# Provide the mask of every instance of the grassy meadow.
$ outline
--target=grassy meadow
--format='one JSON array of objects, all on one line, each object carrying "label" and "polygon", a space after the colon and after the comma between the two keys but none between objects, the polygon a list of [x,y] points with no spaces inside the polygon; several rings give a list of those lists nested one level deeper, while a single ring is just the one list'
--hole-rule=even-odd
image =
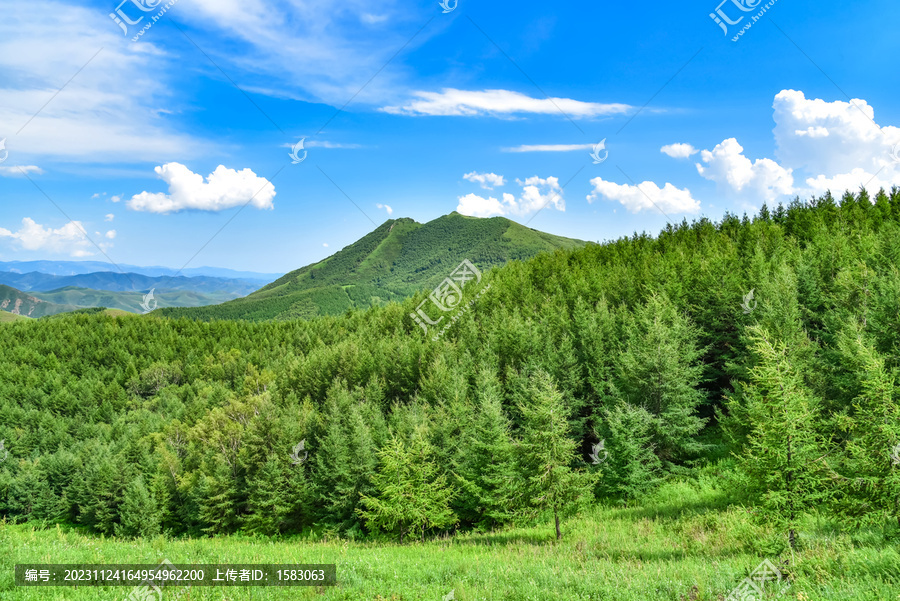
[{"label": "grassy meadow", "polygon": [[[337,587],[303,588],[194,587],[180,598],[192,601],[291,600],[441,600],[451,592],[457,601],[494,600],[722,601],[766,557],[793,580],[783,599],[802,601],[900,601],[900,559],[895,532],[872,529],[843,534],[836,524],[809,516],[801,532],[801,547],[791,555],[783,535],[758,522],[748,510],[731,502],[716,484],[721,475],[712,471],[698,479],[669,484],[635,507],[598,506],[563,524],[564,538],[557,543],[550,519],[535,526],[484,533],[469,533],[401,545],[390,541],[350,542],[319,532],[306,538],[273,539],[236,536],[181,540],[162,537],[127,541],[82,534],[67,527],[53,526],[43,529],[34,524],[0,525],[0,563],[10,568],[17,563],[154,563],[167,559],[174,563],[336,563],[338,578]],[[14,587],[12,568],[0,573],[0,597],[5,601],[33,601],[125,599],[130,587]],[[171,588],[162,599],[174,598],[179,588]]]}]

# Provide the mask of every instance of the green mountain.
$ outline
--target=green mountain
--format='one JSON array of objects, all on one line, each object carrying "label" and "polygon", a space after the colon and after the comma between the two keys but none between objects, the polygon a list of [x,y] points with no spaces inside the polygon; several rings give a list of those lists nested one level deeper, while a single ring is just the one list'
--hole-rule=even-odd
[{"label": "green mountain", "polygon": [[528,228],[501,217],[487,219],[462,216],[455,212],[422,225],[409,218],[389,220],[361,239],[324,260],[289,273],[246,297],[210,307],[161,309],[165,316],[184,316],[199,319],[239,319],[257,321],[271,319],[309,318],[316,315],[339,314],[353,307],[366,307],[404,299],[421,290],[436,287],[466,259],[482,271],[515,260],[525,260],[542,252],[583,247],[586,242],[552,235]]},{"label": "green mountain", "polygon": [[0,310],[17,315],[35,318],[74,310],[79,307],[70,305],[58,304],[44,300],[5,285],[0,285]]},{"label": "green mountain", "polygon": [[[143,312],[141,304],[145,296],[144,292],[98,290],[71,286],[47,292],[32,292],[33,297],[53,303],[78,307],[102,307],[121,310],[133,313],[139,313]],[[228,292],[204,293],[187,290],[168,290],[154,290],[154,299],[160,307],[195,307],[219,303],[233,299],[234,295]]]},{"label": "green mountain", "polygon": [[30,318],[24,316],[11,313],[6,311],[0,310],[0,323],[8,323],[10,322],[27,320]]}]

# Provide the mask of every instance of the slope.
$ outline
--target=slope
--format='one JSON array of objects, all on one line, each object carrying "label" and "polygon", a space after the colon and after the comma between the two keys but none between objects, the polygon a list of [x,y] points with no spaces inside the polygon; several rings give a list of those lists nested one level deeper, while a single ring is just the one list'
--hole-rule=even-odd
[{"label": "slope", "polygon": [[502,217],[486,219],[463,216],[455,212],[422,225],[409,218],[389,220],[356,242],[318,263],[293,271],[246,297],[215,306],[192,309],[166,309],[161,312],[168,316],[185,316],[200,319],[242,319],[255,321],[273,319],[307,318],[317,315],[342,313],[350,308],[362,308],[402,300],[421,290],[435,287],[465,259],[483,270],[515,260],[524,260],[543,252],[582,247],[585,242],[548,234],[522,226]]},{"label": "slope", "polygon": [[69,305],[57,304],[40,299],[5,285],[0,285],[0,310],[18,315],[35,318],[74,310],[79,307]]}]

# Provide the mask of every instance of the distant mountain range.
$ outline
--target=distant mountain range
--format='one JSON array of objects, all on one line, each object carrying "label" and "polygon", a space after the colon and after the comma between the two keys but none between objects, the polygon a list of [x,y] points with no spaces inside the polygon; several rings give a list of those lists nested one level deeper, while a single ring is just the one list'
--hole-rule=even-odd
[{"label": "distant mountain range", "polygon": [[144,267],[125,264],[115,265],[107,262],[89,261],[18,261],[0,262],[0,271],[4,271],[22,274],[33,272],[62,276],[80,275],[101,272],[131,273],[154,277],[169,277],[178,275],[189,277],[200,276],[233,279],[258,280],[267,283],[279,278],[283,274],[275,274],[233,270],[224,268],[207,267],[189,268],[178,270],[160,266]]},{"label": "distant mountain range", "polygon": [[184,316],[199,319],[231,319],[256,320],[304,318],[325,314],[339,314],[352,307],[362,308],[408,297],[421,290],[435,287],[466,259],[483,270],[514,260],[524,260],[543,252],[585,246],[586,242],[547,234],[499,217],[489,219],[466,217],[455,212],[424,224],[405,218],[390,220],[356,242],[324,260],[289,273],[248,296],[210,307],[161,309],[161,313],[168,316]]},{"label": "distant mountain range", "polygon": [[19,273],[0,271],[0,283],[26,292],[46,292],[68,287],[84,288],[107,291],[148,291],[154,288],[163,288],[167,290],[186,290],[203,293],[225,294],[235,298],[249,294],[263,286],[262,281],[257,280],[204,276],[152,277],[137,273],[100,272],[63,276],[37,272]]},{"label": "distant mountain range", "polygon": [[[262,279],[252,278],[222,277],[208,275],[174,276],[178,271],[164,268],[137,268],[151,272],[168,271],[171,275],[153,276],[135,272],[123,273],[106,269],[99,271],[84,271],[112,265],[96,262],[66,262],[32,261],[0,263],[0,304],[5,303],[0,309],[17,315],[40,317],[81,309],[103,307],[137,313],[143,312],[142,302],[147,292],[154,291],[152,307],[193,307],[217,304],[247,295],[274,279],[266,274],[218,269],[212,270],[222,273],[262,276]],[[18,272],[1,270],[10,268],[33,271]]]}]

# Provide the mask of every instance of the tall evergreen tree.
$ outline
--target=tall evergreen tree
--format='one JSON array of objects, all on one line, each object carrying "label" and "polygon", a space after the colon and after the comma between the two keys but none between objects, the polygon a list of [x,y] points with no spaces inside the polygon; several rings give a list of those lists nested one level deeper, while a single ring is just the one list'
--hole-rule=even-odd
[{"label": "tall evergreen tree", "polygon": [[573,514],[591,499],[595,476],[571,467],[581,460],[578,451],[579,443],[570,437],[569,410],[563,402],[563,395],[559,392],[548,374],[540,369],[530,378],[527,401],[519,404],[519,410],[523,418],[521,437],[517,450],[519,471],[522,475],[524,500],[529,508],[537,512],[552,510],[554,518],[557,539],[563,538],[559,520]]},{"label": "tall evergreen tree", "polygon": [[900,410],[894,376],[886,370],[884,358],[880,356],[870,343],[864,340],[860,327],[843,333],[840,342],[841,352],[847,362],[855,368],[860,380],[860,393],[853,403],[852,411],[840,416],[838,422],[849,435],[846,445],[847,456],[841,497],[838,506],[842,513],[855,524],[877,524],[892,518],[900,527]]},{"label": "tall evergreen tree", "polygon": [[774,340],[767,330],[752,325],[749,329],[756,364],[750,371],[750,381],[739,386],[739,394],[727,405],[732,415],[747,434],[742,453],[739,457],[740,483],[760,504],[765,517],[787,529],[791,549],[796,547],[797,525],[803,513],[817,507],[828,498],[827,474],[823,463],[825,443],[817,429],[820,424],[820,402],[806,387],[795,363],[784,345]]},{"label": "tall evergreen tree", "polygon": [[419,532],[424,540],[426,530],[432,528],[443,529],[455,524],[456,518],[450,506],[454,491],[431,457],[432,451],[424,432],[418,432],[409,444],[394,436],[378,454],[380,466],[374,480],[377,495],[363,495],[357,512],[369,527],[396,532],[401,543],[407,534]]}]

